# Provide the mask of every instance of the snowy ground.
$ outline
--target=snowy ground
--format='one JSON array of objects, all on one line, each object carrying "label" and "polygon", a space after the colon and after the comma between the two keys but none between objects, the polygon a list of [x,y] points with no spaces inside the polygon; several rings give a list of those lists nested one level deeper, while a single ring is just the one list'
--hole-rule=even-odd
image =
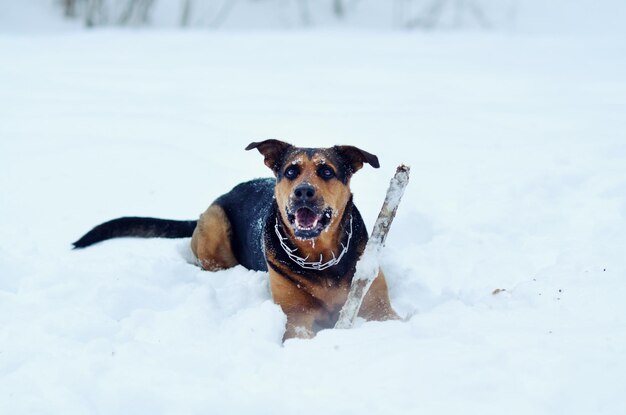
[{"label": "snowy ground", "polygon": [[[0,413],[171,413],[347,414],[351,413],[624,414],[626,407],[626,44],[623,37],[377,34],[346,32],[236,34],[105,31],[80,35],[0,36]],[[242,151],[250,141],[279,137],[307,147],[352,143],[380,156],[382,169],[365,168],[352,179],[356,202],[371,227],[396,164],[404,161],[412,166],[412,177],[383,255],[394,306],[407,322],[366,323],[351,331],[324,330],[314,340],[281,340],[285,317],[271,301],[265,275],[239,268],[217,273],[203,272],[185,261],[187,240],[113,240],[83,251],[70,251],[70,243],[95,224],[125,214],[192,220],[217,196],[242,180],[269,174],[258,153]]]}]

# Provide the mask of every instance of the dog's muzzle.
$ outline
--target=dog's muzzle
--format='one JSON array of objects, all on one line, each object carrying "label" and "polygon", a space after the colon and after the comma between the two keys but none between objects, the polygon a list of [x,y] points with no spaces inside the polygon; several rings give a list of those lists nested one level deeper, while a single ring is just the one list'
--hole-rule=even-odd
[{"label": "dog's muzzle", "polygon": [[295,236],[301,239],[311,239],[319,236],[324,229],[329,225],[332,218],[333,210],[328,207],[324,208],[323,199],[316,195],[316,189],[311,185],[307,183],[302,183],[295,188],[290,198],[290,202],[286,209],[287,217],[290,225],[292,226]]}]

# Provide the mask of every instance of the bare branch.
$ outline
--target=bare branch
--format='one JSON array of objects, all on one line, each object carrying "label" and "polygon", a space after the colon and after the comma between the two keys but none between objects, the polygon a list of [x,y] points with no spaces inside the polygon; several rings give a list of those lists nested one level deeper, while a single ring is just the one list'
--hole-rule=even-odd
[{"label": "bare branch", "polygon": [[382,207],[374,226],[371,236],[361,257],[357,264],[355,273],[347,299],[341,311],[335,328],[351,328],[355,321],[364,298],[372,283],[378,275],[379,269],[379,256],[396,213],[399,204],[409,180],[410,166],[400,165],[391,181]]}]

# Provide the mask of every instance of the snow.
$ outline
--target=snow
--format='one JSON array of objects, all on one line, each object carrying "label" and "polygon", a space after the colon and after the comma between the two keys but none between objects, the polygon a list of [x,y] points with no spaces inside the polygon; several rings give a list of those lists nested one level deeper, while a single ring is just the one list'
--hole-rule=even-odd
[{"label": "snow", "polygon": [[[108,30],[88,33],[0,36],[2,95],[0,110],[0,413],[342,413],[623,414],[626,378],[626,117],[626,43],[622,36],[525,36],[498,34],[436,34],[315,31],[283,33],[150,32]],[[356,203],[371,227],[394,168],[402,162],[412,165],[412,176],[381,258],[394,308],[408,321],[362,322],[353,330],[322,330],[315,339],[281,341],[286,317],[271,301],[266,274],[238,268],[209,274],[189,263],[188,240],[114,240],[80,251],[72,251],[69,244],[97,223],[125,214],[180,219],[195,219],[216,196],[242,181],[271,174],[258,154],[243,151],[248,142],[277,137],[305,146],[356,145],[379,156],[382,169],[362,168],[351,181]]]}]

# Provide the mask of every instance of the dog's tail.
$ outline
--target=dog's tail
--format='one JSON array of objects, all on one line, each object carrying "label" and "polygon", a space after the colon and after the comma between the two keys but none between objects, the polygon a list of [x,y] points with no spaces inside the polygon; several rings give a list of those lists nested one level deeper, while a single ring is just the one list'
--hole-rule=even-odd
[{"label": "dog's tail", "polygon": [[178,238],[191,237],[198,221],[185,221],[171,220],[143,217],[122,217],[101,224],[95,227],[73,243],[74,249],[83,248],[102,241],[119,237],[165,238]]}]

